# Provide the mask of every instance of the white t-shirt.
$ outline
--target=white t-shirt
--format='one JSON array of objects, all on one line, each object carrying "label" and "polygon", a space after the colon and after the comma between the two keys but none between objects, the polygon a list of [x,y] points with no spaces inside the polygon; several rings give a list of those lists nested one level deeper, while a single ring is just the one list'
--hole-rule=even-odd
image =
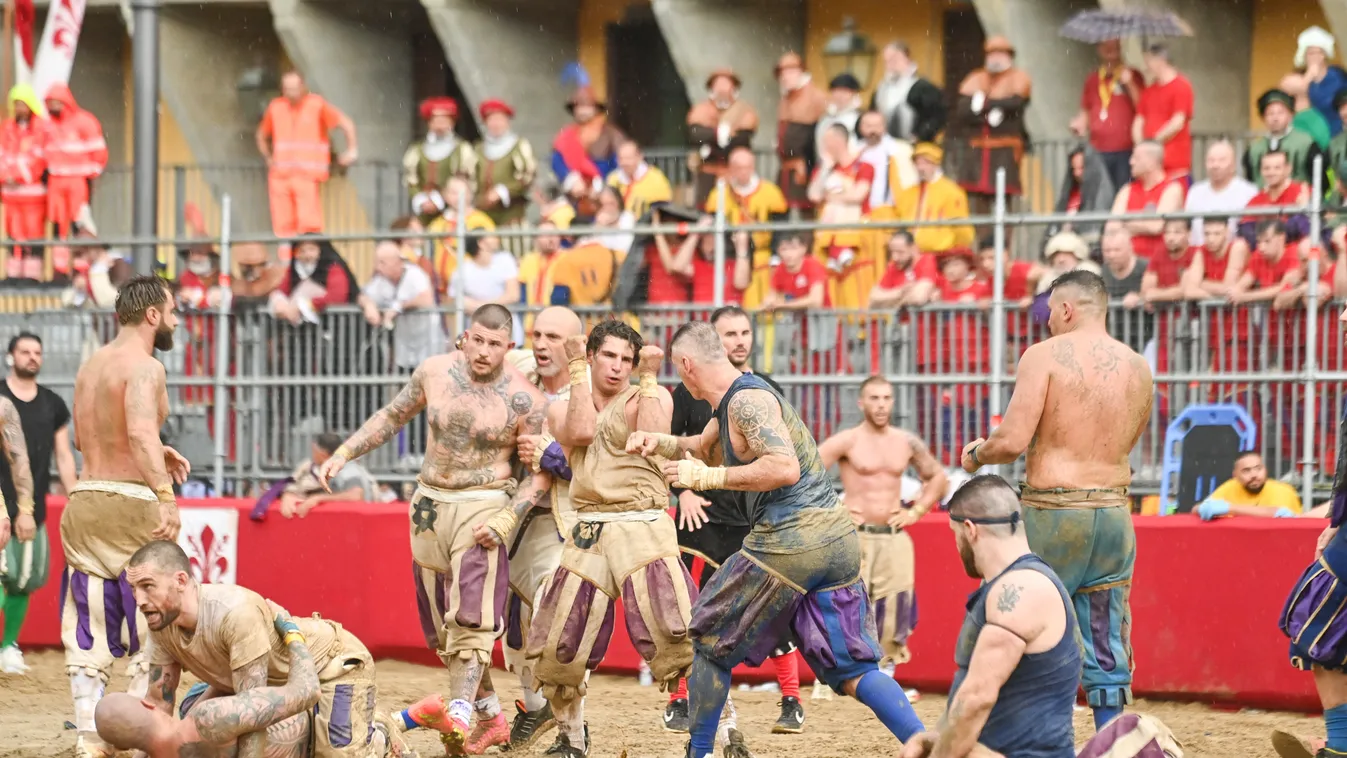
[{"label": "white t-shirt", "polygon": [[[1250,200],[1258,194],[1258,188],[1250,182],[1237,176],[1222,190],[1216,192],[1208,179],[1195,184],[1189,189],[1184,210],[1192,212],[1219,212],[1223,214],[1232,214],[1247,207]],[[1203,245],[1203,219],[1198,217],[1191,220],[1191,244],[1198,246]],[[1233,238],[1238,222],[1233,216],[1230,220],[1230,232]]]},{"label": "white t-shirt", "polygon": [[[474,257],[465,257],[463,266],[457,269],[452,277],[450,289],[451,297],[456,297],[461,286],[466,297],[481,301],[495,300],[505,294],[507,283],[513,280],[518,287],[519,267],[513,254],[507,251],[499,251],[492,256],[484,267]],[[516,316],[514,327],[513,339],[518,345],[523,343],[523,328],[522,319]]]},{"label": "white t-shirt", "polygon": [[[434,308],[406,310],[394,321],[394,353],[396,365],[402,368],[413,369],[426,358],[444,351],[445,341],[440,314]],[[363,294],[371,299],[381,312],[405,303],[432,288],[432,281],[421,268],[411,263],[405,263],[400,280],[395,284],[388,279],[376,273],[364,287]]]}]

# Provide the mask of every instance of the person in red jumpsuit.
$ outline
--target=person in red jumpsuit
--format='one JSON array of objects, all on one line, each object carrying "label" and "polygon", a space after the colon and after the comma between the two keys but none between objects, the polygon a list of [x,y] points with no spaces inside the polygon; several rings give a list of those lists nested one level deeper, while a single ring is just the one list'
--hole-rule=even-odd
[{"label": "person in red jumpsuit", "polygon": [[47,213],[59,238],[70,237],[84,207],[90,203],[93,182],[104,170],[108,161],[108,148],[100,122],[93,114],[79,107],[68,86],[57,82],[45,93],[45,103],[50,125],[50,134],[47,147],[48,179]]},{"label": "person in red jumpsuit", "polygon": [[[9,116],[0,127],[0,201],[4,206],[4,224],[6,236],[17,242],[43,239],[46,235],[47,189],[42,179],[47,167],[46,154],[48,127],[41,104],[30,86],[20,84],[11,89],[8,98]],[[41,278],[42,253],[27,245],[17,245],[9,262],[8,275],[13,278]]]}]

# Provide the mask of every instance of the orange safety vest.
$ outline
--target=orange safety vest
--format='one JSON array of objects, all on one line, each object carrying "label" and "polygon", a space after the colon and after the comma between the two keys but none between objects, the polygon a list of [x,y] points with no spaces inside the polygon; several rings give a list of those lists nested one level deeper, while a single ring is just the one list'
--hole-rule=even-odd
[{"label": "orange safety vest", "polygon": [[295,108],[283,97],[275,98],[268,107],[267,115],[270,122],[273,154],[272,173],[286,177],[304,177],[319,181],[328,180],[331,157],[331,150],[324,117],[327,104],[320,96],[310,93],[305,96]]}]

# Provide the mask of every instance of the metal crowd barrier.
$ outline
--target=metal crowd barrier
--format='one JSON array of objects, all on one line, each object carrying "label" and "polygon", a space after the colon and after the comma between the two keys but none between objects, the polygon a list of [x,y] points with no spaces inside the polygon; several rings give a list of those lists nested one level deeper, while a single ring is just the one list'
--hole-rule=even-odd
[{"label": "metal crowd barrier", "polygon": [[[322,431],[348,434],[392,398],[405,381],[410,368],[400,365],[392,331],[370,326],[356,308],[337,307],[323,312],[317,324],[291,325],[258,311],[183,314],[173,349],[162,356],[169,373],[171,415],[165,436],[191,459],[197,473],[207,479],[218,455],[223,477],[235,488],[286,476],[309,455],[309,442]],[[1031,345],[1048,336],[1046,324],[1018,304],[1007,304],[1001,371],[994,371],[990,304],[978,303],[879,311],[753,314],[756,339],[752,365],[777,379],[819,440],[861,420],[857,405],[859,383],[870,374],[884,375],[895,384],[894,423],[917,433],[945,465],[956,466],[964,443],[988,433],[1005,408],[992,397],[1009,398],[1019,357]],[[1304,311],[1206,302],[1135,308],[1113,303],[1108,318],[1112,334],[1145,355],[1156,369],[1156,395],[1151,420],[1132,455],[1137,491],[1150,493],[1158,488],[1166,426],[1183,408],[1195,403],[1236,402],[1248,409],[1260,427],[1259,442],[1273,476],[1298,482],[1302,460],[1314,461],[1312,484],[1319,488],[1330,484],[1336,427],[1347,399],[1347,365],[1337,303],[1320,310],[1314,344],[1307,343]],[[45,366],[40,380],[71,402],[75,372],[90,352],[116,335],[116,317],[111,312],[67,310],[0,315],[0,335],[32,330],[44,339]],[[426,422],[420,417],[388,444],[361,460],[379,481],[402,482],[415,478],[425,446]],[[665,346],[682,322],[708,318],[711,307],[645,308],[628,315],[650,343]],[[1321,368],[1313,382],[1315,433],[1305,449],[1306,362],[1311,346]],[[588,324],[613,314],[593,308],[581,313]],[[229,342],[220,351],[221,318],[229,319]],[[452,336],[455,314],[447,309],[440,314]],[[666,363],[664,379],[671,385],[678,381]],[[1021,463],[1002,473],[1019,477]],[[223,401],[223,427],[214,412]]]}]

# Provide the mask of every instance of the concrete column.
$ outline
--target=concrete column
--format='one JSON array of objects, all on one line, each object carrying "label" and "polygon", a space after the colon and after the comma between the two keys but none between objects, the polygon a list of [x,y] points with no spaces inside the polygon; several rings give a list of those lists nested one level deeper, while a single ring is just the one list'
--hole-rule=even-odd
[{"label": "concrete column", "polygon": [[1080,93],[1084,78],[1097,59],[1090,46],[1060,38],[1056,31],[1076,12],[1098,6],[1085,0],[974,0],[973,4],[987,36],[1002,35],[1008,38],[1016,49],[1016,64],[1030,75],[1033,85],[1031,103],[1026,116],[1028,131],[1034,140],[1064,139],[1070,135],[1068,123],[1079,110]]},{"label": "concrete column", "polygon": [[218,193],[231,195],[234,216],[233,227],[236,232],[265,232],[270,230],[265,169],[253,138],[256,123],[239,96],[237,85],[244,71],[259,65],[273,71],[277,68],[279,49],[266,9],[210,5],[197,7],[169,6],[161,10],[161,95],[179,127],[202,173],[201,178]]},{"label": "concrete column", "polygon": [[413,133],[414,106],[411,39],[403,15],[371,7],[314,3],[303,0],[268,0],[276,32],[295,67],[304,74],[310,88],[344,111],[356,125],[361,160],[350,175],[370,220],[388,219],[402,211],[402,196],[396,185],[401,158]]},{"label": "concrete column", "polygon": [[508,4],[489,0],[421,0],[475,119],[477,105],[488,98],[504,98],[517,112],[514,127],[518,134],[530,141],[543,162],[556,131],[568,120],[564,107],[569,91],[559,83],[562,68],[577,57],[577,32],[579,0],[517,0]]},{"label": "concrete column", "polygon": [[773,75],[773,67],[779,56],[788,51],[803,53],[805,14],[803,0],[744,0],[732,3],[721,0],[652,0],[652,7],[673,59],[687,89],[689,101],[695,104],[706,98],[706,80],[713,69],[731,67],[742,80],[740,96],[755,107],[762,122],[754,140],[760,146],[770,146],[775,138],[775,116],[780,94]]},{"label": "concrete column", "polygon": [[97,10],[90,8],[86,13],[75,64],[72,70],[70,87],[81,107],[95,115],[101,122],[109,149],[108,171],[96,182],[93,202],[100,233],[105,236],[127,236],[130,232],[130,173],[129,169],[126,64],[129,41],[121,15],[116,10]]}]

